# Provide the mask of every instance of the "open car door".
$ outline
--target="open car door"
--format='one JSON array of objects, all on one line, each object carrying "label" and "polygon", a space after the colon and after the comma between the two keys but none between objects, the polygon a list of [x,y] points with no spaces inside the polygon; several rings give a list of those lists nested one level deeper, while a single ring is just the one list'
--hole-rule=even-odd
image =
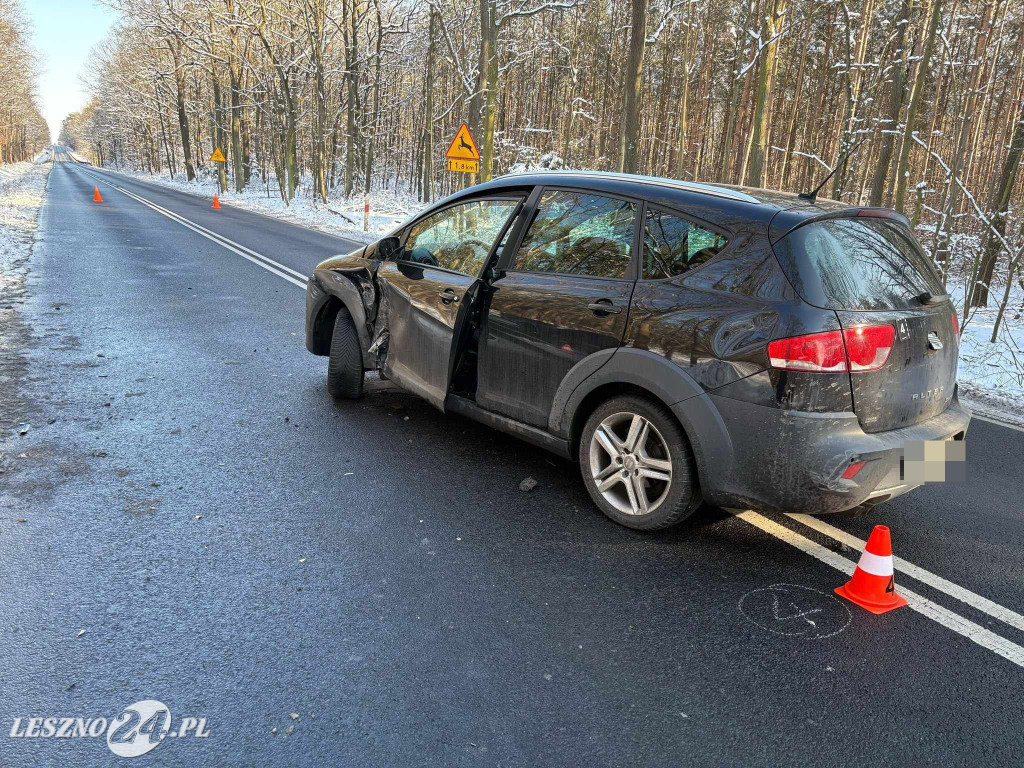
[{"label": "open car door", "polygon": [[402,248],[395,259],[382,264],[377,273],[381,294],[381,310],[390,336],[383,365],[384,373],[400,386],[419,395],[442,411],[449,386],[459,332],[481,288],[481,274],[498,240],[523,198],[517,196],[480,199],[457,203],[434,212],[414,223],[406,232]]}]

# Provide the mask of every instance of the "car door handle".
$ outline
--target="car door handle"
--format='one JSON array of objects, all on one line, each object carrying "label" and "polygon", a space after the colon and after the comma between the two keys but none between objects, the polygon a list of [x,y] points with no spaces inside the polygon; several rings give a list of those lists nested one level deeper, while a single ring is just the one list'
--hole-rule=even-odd
[{"label": "car door handle", "polygon": [[622,308],[615,306],[610,300],[604,299],[588,304],[588,309],[599,314],[619,314]]},{"label": "car door handle", "polygon": [[447,288],[439,293],[439,296],[443,304],[451,304],[459,301],[459,297],[452,288]]}]

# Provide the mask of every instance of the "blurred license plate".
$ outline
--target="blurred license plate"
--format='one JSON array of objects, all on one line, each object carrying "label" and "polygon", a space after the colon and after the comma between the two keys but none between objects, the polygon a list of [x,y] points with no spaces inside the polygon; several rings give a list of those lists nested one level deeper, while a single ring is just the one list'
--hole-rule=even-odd
[{"label": "blurred license plate", "polygon": [[908,441],[904,443],[901,465],[901,476],[904,482],[910,484],[919,484],[939,482],[963,482],[966,478],[966,441],[955,439],[956,435],[952,435],[942,440],[926,441]]}]

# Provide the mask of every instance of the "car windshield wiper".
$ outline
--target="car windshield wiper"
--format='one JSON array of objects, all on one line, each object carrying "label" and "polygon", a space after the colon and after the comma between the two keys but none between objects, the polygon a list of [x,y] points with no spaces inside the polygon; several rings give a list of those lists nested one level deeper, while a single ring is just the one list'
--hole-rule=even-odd
[{"label": "car windshield wiper", "polygon": [[937,294],[933,294],[927,291],[926,291],[916,296],[919,302],[924,305],[932,305],[951,300],[949,293]]}]

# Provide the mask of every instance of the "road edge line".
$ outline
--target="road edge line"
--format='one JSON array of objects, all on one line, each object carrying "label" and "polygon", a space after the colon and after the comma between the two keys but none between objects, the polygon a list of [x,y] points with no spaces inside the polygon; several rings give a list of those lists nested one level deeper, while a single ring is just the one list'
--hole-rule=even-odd
[{"label": "road edge line", "polygon": [[[900,587],[900,593],[907,601],[910,608],[978,645],[999,655],[1024,669],[1024,648],[908,589]],[[798,533],[752,510],[731,512],[734,516],[775,538],[796,548],[826,564],[848,575],[852,575],[855,568],[855,563]]]},{"label": "road edge line", "polygon": [[107,180],[99,178],[83,170],[88,175],[104,183],[131,198],[217,244],[237,254],[277,276],[305,290],[307,284],[286,272],[290,272],[297,276],[301,274],[263,255],[250,251],[254,256],[241,250],[245,247],[234,243],[227,238],[208,230],[180,215],[116,185]]},{"label": "road edge line", "polygon": [[[1024,616],[990,600],[923,568],[898,557],[893,557],[894,569],[1019,630],[1024,631]],[[809,515],[787,512],[786,516],[822,534],[858,550],[864,550],[866,542],[853,535]]]}]

